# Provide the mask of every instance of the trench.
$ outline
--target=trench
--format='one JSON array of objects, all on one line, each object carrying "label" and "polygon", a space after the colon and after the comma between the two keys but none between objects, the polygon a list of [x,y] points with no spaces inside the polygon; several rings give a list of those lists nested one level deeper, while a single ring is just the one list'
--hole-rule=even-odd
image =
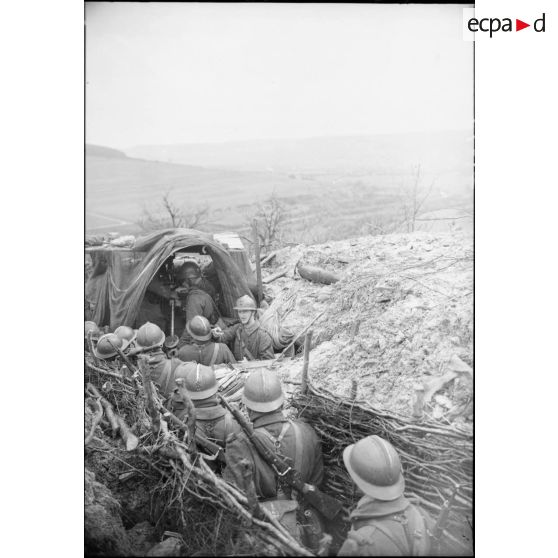
[{"label": "trench", "polygon": [[[85,380],[95,385],[131,427],[138,437],[139,445],[136,451],[126,451],[121,440],[111,435],[110,425],[101,422],[92,443],[86,447],[85,466],[95,474],[96,480],[108,488],[120,505],[119,514],[125,534],[131,542],[126,554],[142,556],[169,532],[178,533],[183,539],[182,555],[246,555],[297,555],[289,546],[283,546],[231,506],[231,499],[224,503],[219,499],[225,495],[194,468],[189,472],[180,469],[180,464],[163,458],[157,452],[147,453],[141,449],[163,443],[150,434],[142,395],[111,376],[105,376],[88,367],[86,358]],[[289,402],[291,413],[304,419],[314,427],[322,441],[325,475],[321,490],[342,502],[344,510],[332,521],[326,521],[325,530],[333,537],[328,556],[335,556],[349,529],[348,514],[359,498],[342,464],[342,449],[366,435],[377,434],[389,440],[400,452],[407,482],[406,495],[416,501],[436,519],[456,483],[461,486],[449,513],[441,547],[443,555],[472,555],[472,441],[466,433],[456,430],[446,432],[439,425],[410,423],[404,417],[371,408],[364,402],[339,397],[311,385],[307,393],[294,392]],[[105,555],[99,546],[86,538],[86,554],[100,556]],[[137,543],[139,526],[143,528],[141,544]],[[106,364],[107,373],[113,373]],[[86,432],[90,425],[86,419]]]}]

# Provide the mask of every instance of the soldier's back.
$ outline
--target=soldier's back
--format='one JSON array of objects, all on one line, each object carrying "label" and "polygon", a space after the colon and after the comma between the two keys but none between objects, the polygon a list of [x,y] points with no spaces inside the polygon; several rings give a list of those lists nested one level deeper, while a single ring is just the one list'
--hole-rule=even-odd
[{"label": "soldier's back", "polygon": [[208,366],[216,365],[226,363],[232,363],[236,362],[229,348],[225,345],[221,343],[208,343],[201,345],[192,343],[183,345],[178,352],[178,358],[185,362],[193,361]]},{"label": "soldier's back", "polygon": [[304,482],[316,485],[321,483],[323,476],[323,460],[320,441],[311,426],[301,420],[287,420],[282,411],[279,410],[257,418],[253,421],[255,432],[266,438],[275,445],[283,456],[289,459],[292,465],[300,474]]},{"label": "soldier's back", "polygon": [[240,428],[230,413],[222,408],[219,404],[214,407],[200,408],[196,408],[196,425],[207,438],[225,448],[227,437],[231,434],[235,434],[240,432]]},{"label": "soldier's back", "polygon": [[383,516],[358,519],[353,522],[353,526],[349,532],[347,538],[338,552],[338,556],[428,556],[431,548],[427,527],[427,520],[416,506],[410,504],[404,511]]}]

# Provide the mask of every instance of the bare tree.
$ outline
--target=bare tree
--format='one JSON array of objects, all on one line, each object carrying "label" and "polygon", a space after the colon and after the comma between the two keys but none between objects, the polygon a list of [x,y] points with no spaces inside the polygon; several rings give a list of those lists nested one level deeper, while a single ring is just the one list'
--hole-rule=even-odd
[{"label": "bare tree", "polygon": [[138,225],[146,232],[168,228],[201,228],[207,224],[209,216],[209,205],[193,207],[188,211],[178,205],[172,200],[170,191],[167,191],[162,197],[158,210],[153,211],[144,206],[142,215],[138,221]]},{"label": "bare tree", "polygon": [[163,196],[162,204],[167,214],[170,219],[172,227],[181,227],[183,222],[183,217],[181,209],[170,199],[170,191],[167,191]]},{"label": "bare tree", "polygon": [[407,232],[415,232],[417,218],[426,201],[430,195],[434,184],[434,179],[430,184],[426,192],[421,187],[421,168],[418,164],[413,183],[410,188],[403,188],[398,195],[400,201],[400,205],[403,215],[403,219],[400,225],[405,227]]},{"label": "bare tree", "polygon": [[256,221],[259,241],[262,249],[267,251],[281,246],[283,242],[284,226],[289,216],[289,212],[274,192],[263,204],[259,204],[256,212],[254,216],[250,218],[250,222]]},{"label": "bare tree", "polygon": [[393,233],[403,224],[390,214],[387,216],[375,216],[366,222],[365,234],[376,236],[377,235],[385,235]]}]

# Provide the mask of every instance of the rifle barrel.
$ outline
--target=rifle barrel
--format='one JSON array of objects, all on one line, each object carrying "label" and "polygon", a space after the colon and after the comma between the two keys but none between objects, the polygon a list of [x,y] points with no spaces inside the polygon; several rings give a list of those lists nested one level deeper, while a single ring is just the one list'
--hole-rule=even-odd
[{"label": "rifle barrel", "polygon": [[120,348],[113,344],[109,337],[107,340],[109,343],[115,350],[120,357],[125,363],[131,371],[133,373],[137,372],[137,368],[134,366],[130,360],[123,352]]}]

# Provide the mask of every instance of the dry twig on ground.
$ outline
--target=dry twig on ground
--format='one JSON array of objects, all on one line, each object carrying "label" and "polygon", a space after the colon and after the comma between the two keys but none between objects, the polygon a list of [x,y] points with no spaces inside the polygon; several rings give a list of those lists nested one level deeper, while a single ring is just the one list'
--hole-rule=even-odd
[{"label": "dry twig on ground", "polygon": [[[130,395],[126,390],[123,378],[117,378],[116,372],[112,372],[115,378],[108,393],[102,392],[101,382],[95,386],[93,376],[97,371],[91,357],[86,354],[86,381],[89,380],[87,392],[96,397],[102,403],[105,410],[112,409],[121,437],[130,434],[138,440],[137,448],[121,457],[116,454],[123,451],[103,440],[92,438],[108,448],[101,450],[113,453],[115,458],[126,464],[138,459],[152,470],[157,476],[156,486],[150,489],[157,500],[153,523],[181,533],[187,542],[189,554],[210,552],[206,544],[215,539],[216,534],[212,529],[222,529],[224,513],[228,518],[227,536],[222,539],[231,547],[242,548],[250,555],[256,555],[259,549],[272,547],[274,555],[312,556],[311,552],[299,544],[280,523],[265,510],[258,508],[258,513],[253,514],[253,498],[248,498],[244,492],[224,481],[205,461],[211,457],[198,450],[193,452],[183,425],[169,426],[161,412],[165,410],[161,404],[156,393],[151,393],[150,406],[151,414],[146,409],[143,385],[139,394]],[[121,428],[126,422],[133,424],[138,436],[134,435],[129,428]],[[240,382],[237,371],[230,373],[234,384]],[[115,364],[103,363],[111,371]],[[158,428],[152,428],[153,418]],[[198,510],[198,514],[191,514],[192,509]],[[144,374],[151,385],[149,374]],[[243,526],[238,522],[238,518],[242,518]],[[156,408],[157,418],[152,412]],[[92,447],[90,451],[101,451]]]}]

